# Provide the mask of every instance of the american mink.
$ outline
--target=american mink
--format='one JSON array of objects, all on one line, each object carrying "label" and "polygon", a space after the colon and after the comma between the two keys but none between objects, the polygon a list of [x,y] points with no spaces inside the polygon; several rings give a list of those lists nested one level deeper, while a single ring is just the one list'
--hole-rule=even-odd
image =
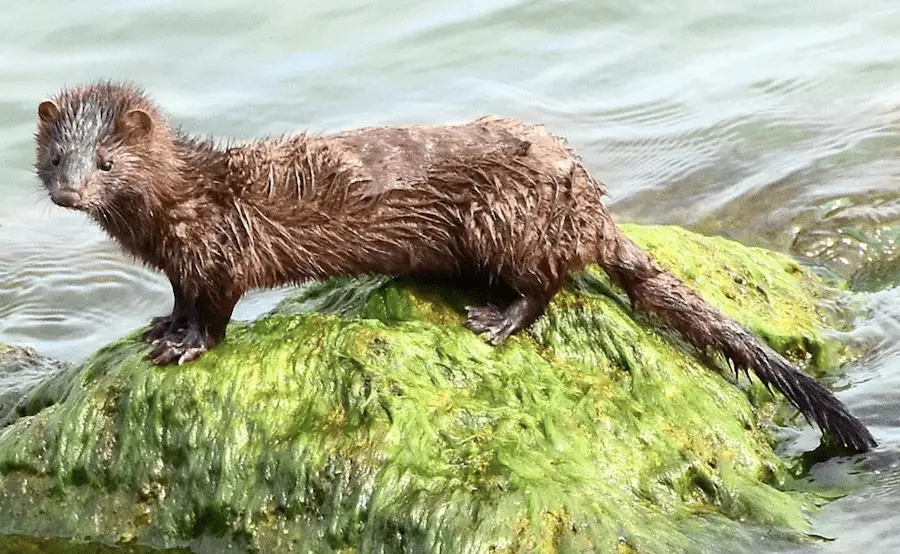
[{"label": "american mink", "polygon": [[330,135],[297,134],[236,144],[217,144],[188,134],[172,123],[142,89],[133,84],[102,81],[64,89],[37,107],[36,171],[54,204],[89,214],[124,250],[169,277],[175,299],[171,315],[153,318],[142,338],[153,345],[148,357],[156,364],[187,363],[222,341],[235,304],[247,290],[344,275],[375,273],[413,277],[429,275],[484,276],[488,282],[500,282],[515,295],[508,304],[467,307],[467,326],[496,346],[540,317],[569,274],[595,261],[624,288],[633,305],[658,315],[697,348],[717,347],[737,369],[752,369],[765,384],[781,391],[804,416],[854,450],[865,451],[877,445],[869,431],[822,385],[793,366],[738,323],[713,308],[619,231],[602,201],[605,191],[563,139],[515,119],[486,117],[463,124],[440,126],[371,127]]}]

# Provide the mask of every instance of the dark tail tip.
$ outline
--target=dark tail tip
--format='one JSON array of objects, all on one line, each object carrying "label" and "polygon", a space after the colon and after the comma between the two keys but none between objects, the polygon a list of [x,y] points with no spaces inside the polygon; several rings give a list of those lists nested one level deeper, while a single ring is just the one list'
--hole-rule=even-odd
[{"label": "dark tail tip", "polygon": [[794,367],[785,359],[769,347],[754,341],[744,344],[756,344],[753,363],[741,363],[736,360],[736,365],[744,366],[748,365],[767,387],[773,386],[783,394],[801,413],[809,423],[814,424],[824,432],[829,432],[844,447],[857,452],[867,452],[879,445],[863,423],[850,413],[844,404],[822,384]]}]

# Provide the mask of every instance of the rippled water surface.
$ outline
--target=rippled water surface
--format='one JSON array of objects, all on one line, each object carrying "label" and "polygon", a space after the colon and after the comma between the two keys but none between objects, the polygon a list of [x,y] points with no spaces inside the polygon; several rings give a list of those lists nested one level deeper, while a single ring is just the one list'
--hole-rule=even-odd
[{"label": "rippled water surface", "polygon": [[[0,334],[0,342],[28,345],[58,359],[77,360],[170,308],[168,283],[126,259],[86,218],[50,206],[31,171],[34,111],[38,101],[61,86],[100,77],[133,79],[149,89],[173,117],[197,133],[248,137],[306,128],[324,132],[379,123],[447,123],[498,113],[544,123],[570,140],[596,174],[608,184],[612,210],[621,220],[675,224],[786,252],[850,278],[860,266],[893,257],[900,213],[900,5],[891,0],[799,2],[749,1],[666,2],[457,0],[356,2],[119,1],[6,3],[0,20]],[[863,468],[871,482],[846,498],[828,505],[815,525],[817,532],[837,540],[810,547],[812,551],[843,552],[868,548],[890,551],[900,548],[900,471],[896,466],[900,432],[900,294],[891,289],[858,298],[870,311],[849,337],[874,345],[871,354],[848,368],[841,397],[871,426],[882,445]],[[249,318],[268,308],[279,293],[252,293],[239,306],[236,317]],[[848,470],[833,460],[814,468],[819,479],[839,480]],[[797,438],[796,449],[816,440],[812,431]]]}]

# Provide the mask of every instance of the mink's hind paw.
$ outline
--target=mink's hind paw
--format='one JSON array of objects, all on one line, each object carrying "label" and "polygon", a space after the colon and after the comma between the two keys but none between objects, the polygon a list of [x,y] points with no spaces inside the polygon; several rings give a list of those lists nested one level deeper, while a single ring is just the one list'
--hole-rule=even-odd
[{"label": "mink's hind paw", "polygon": [[467,323],[468,328],[477,334],[486,334],[486,339],[488,343],[495,346],[501,343],[514,332],[514,323],[506,314],[496,307],[492,305],[481,307],[466,306],[468,318]]},{"label": "mink's hind paw", "polygon": [[467,324],[468,328],[477,334],[485,333],[488,343],[495,346],[500,344],[508,338],[531,325],[545,311],[547,303],[539,297],[527,296],[522,296],[511,303],[506,309],[502,310],[492,305],[481,307],[466,306],[468,317]]},{"label": "mink's hind paw", "polygon": [[154,342],[154,347],[147,357],[156,365],[166,365],[176,363],[180,365],[195,360],[208,350],[208,344],[203,335],[197,330],[189,329],[185,332],[168,334]]}]

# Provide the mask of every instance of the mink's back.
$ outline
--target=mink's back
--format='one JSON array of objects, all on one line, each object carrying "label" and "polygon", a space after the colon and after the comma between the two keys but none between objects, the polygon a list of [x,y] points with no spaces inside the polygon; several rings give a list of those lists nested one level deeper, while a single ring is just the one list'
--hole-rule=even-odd
[{"label": "mink's back", "polygon": [[510,272],[521,274],[539,266],[541,276],[562,274],[593,260],[604,229],[596,224],[604,212],[601,184],[590,177],[573,151],[562,139],[514,119],[484,118],[469,123],[447,126],[370,127],[327,136],[301,135],[251,143],[230,149],[228,187],[236,203],[230,227],[234,236],[255,228],[253,247],[270,261],[246,266],[247,276],[254,286],[269,286],[292,280],[372,271],[397,275],[429,273]]}]

